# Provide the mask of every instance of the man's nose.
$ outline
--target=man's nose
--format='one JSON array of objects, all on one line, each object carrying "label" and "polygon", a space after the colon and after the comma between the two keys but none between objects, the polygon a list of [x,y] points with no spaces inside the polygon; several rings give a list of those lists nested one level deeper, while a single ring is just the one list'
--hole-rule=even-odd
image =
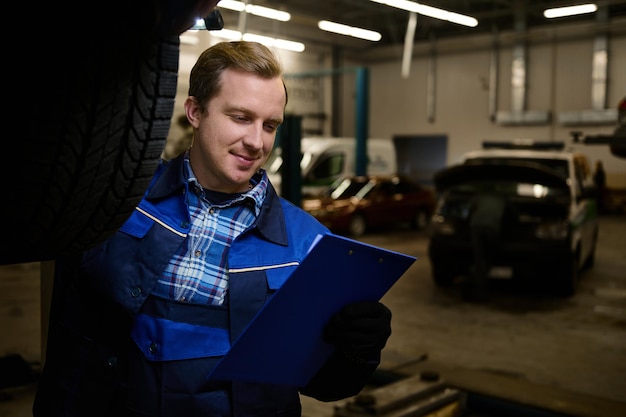
[{"label": "man's nose", "polygon": [[259,149],[263,147],[263,139],[265,132],[264,128],[263,123],[253,123],[250,128],[247,135],[245,136],[244,141],[245,145],[252,148]]}]

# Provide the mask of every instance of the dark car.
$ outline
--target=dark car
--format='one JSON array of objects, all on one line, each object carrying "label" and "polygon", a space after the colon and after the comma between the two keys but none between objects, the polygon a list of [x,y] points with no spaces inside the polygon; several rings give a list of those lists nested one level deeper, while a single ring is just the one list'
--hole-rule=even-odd
[{"label": "dark car", "polygon": [[435,203],[434,191],[419,184],[409,178],[397,175],[391,176],[356,176],[343,178],[334,182],[328,191],[316,198],[305,198],[302,203],[303,208],[314,216],[334,232],[344,232],[355,237],[362,236],[368,230],[385,226],[407,223],[417,229],[427,227],[434,209]]},{"label": "dark car", "polygon": [[468,276],[475,265],[472,229],[470,225],[474,204],[478,196],[485,195],[497,196],[505,201],[499,225],[498,242],[489,256],[492,260],[488,279],[497,280],[534,281],[567,297],[575,293],[581,269],[593,265],[598,232],[597,211],[594,188],[588,161],[584,155],[550,148],[543,149],[530,145],[500,149],[496,146],[467,154],[462,163],[439,171],[433,179],[440,198],[432,221],[429,254],[434,282],[439,286],[449,286],[459,276]]}]

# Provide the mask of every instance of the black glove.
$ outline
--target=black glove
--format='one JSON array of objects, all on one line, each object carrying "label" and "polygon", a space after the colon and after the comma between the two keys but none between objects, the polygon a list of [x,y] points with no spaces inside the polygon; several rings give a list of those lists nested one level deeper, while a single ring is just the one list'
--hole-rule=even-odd
[{"label": "black glove", "polygon": [[363,301],[346,305],[341,311],[334,315],[324,329],[324,340],[328,343],[335,344],[337,348],[349,358],[359,361],[379,360],[381,351],[384,347],[391,333],[391,312],[383,303],[372,301]]}]

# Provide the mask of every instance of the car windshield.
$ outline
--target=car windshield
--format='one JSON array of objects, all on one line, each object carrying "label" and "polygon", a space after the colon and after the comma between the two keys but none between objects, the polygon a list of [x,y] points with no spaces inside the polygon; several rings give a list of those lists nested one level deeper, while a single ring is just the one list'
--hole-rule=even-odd
[{"label": "car windshield", "polygon": [[521,181],[502,181],[490,180],[488,181],[469,181],[450,188],[449,192],[456,194],[494,193],[509,197],[528,198],[543,198],[569,196],[568,189],[561,187],[553,187]]},{"label": "car windshield", "polygon": [[[279,173],[283,163],[283,160],[280,148],[275,148],[271,153],[264,165],[264,169],[265,168],[269,174],[275,174]],[[307,164],[309,160],[305,160],[305,156],[302,152],[300,155],[300,165],[303,169]],[[310,159],[310,153],[307,158]]]},{"label": "car windshield", "polygon": [[329,190],[329,194],[334,200],[345,199],[353,197],[360,199],[364,198],[371,190],[374,187],[375,183],[371,181],[357,181],[347,178],[336,181]]},{"label": "car windshield", "polygon": [[524,163],[530,163],[539,164],[556,172],[564,178],[568,178],[568,164],[566,160],[562,159],[538,158],[527,158],[517,157],[513,158],[507,157],[479,157],[481,158],[470,159],[465,162],[467,163],[471,163],[478,160],[482,163],[492,165],[508,165],[521,162]]}]

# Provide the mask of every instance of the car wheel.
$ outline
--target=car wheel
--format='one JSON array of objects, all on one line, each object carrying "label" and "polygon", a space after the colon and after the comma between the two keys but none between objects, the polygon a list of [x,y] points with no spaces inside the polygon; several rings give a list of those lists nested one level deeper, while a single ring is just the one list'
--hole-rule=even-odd
[{"label": "car wheel", "polygon": [[595,263],[595,257],[596,247],[595,242],[588,256],[583,265],[583,270],[585,270],[589,269],[593,267]]},{"label": "car wheel", "polygon": [[63,66],[66,75],[43,76],[37,81],[38,87],[54,97],[63,98],[65,94],[72,95],[49,107],[35,109],[32,116],[38,124],[32,131],[25,134],[23,147],[12,154],[20,161],[20,174],[8,186],[11,202],[3,219],[3,238],[8,244],[0,256],[1,263],[11,263],[53,259],[57,255],[87,248],[103,240],[114,232],[130,214],[140,199],[156,167],[165,143],[173,110],[176,89],[178,42],[160,42],[132,57],[113,59],[110,54],[102,54],[120,66],[115,69],[102,58],[93,58],[80,62],[67,58]]},{"label": "car wheel", "polygon": [[351,217],[349,224],[348,229],[349,234],[354,237],[359,237],[364,235],[366,231],[367,227],[365,217],[360,214],[356,214]]},{"label": "car wheel", "polygon": [[439,287],[446,287],[450,286],[454,283],[454,279],[456,275],[448,269],[444,267],[435,267],[433,264],[432,269],[432,277],[435,284]]},{"label": "car wheel", "polygon": [[416,214],[411,224],[412,228],[419,230],[425,230],[429,223],[429,217],[427,212],[423,210],[419,210]]},{"label": "car wheel", "polygon": [[24,9],[16,15],[30,16],[34,11],[46,20],[42,29],[46,47],[24,45],[17,42],[6,54],[20,67],[11,73],[12,82],[19,89],[6,118],[20,130],[4,149],[5,157],[16,162],[4,165],[1,172],[4,194],[9,201],[2,203],[2,239],[1,264],[51,260],[60,255],[84,250],[105,240],[125,221],[141,198],[156,168],[169,131],[177,86],[179,49],[179,34],[195,22],[195,16],[212,6],[205,0],[112,0],[103,5],[94,14],[90,3],[69,0],[58,2],[28,2],[21,5]]},{"label": "car wheel", "polygon": [[593,239],[592,244],[591,250],[583,266],[584,271],[593,267],[595,263],[595,255],[597,243],[598,231],[596,228]]},{"label": "car wheel", "polygon": [[568,261],[562,270],[556,285],[557,285],[556,290],[558,295],[565,297],[571,297],[576,293],[580,274],[580,270],[578,264],[578,256],[575,254],[571,254]]}]

